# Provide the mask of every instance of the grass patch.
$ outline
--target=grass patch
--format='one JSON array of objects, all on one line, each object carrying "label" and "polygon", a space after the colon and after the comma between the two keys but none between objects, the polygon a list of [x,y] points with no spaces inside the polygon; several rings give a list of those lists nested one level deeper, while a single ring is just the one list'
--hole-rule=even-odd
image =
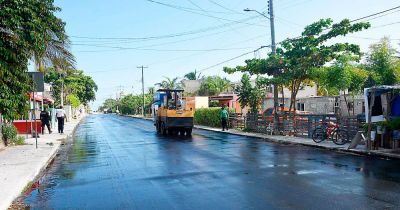
[{"label": "grass patch", "polygon": [[55,144],[53,142],[49,142],[45,144],[48,144],[46,145],[52,146]]},{"label": "grass patch", "polygon": [[17,145],[25,145],[25,138],[22,136],[18,136],[15,141],[14,144]]},{"label": "grass patch", "polygon": [[30,190],[33,184],[33,181],[32,181],[28,182],[28,183],[24,188],[22,192],[23,193],[25,193]]}]

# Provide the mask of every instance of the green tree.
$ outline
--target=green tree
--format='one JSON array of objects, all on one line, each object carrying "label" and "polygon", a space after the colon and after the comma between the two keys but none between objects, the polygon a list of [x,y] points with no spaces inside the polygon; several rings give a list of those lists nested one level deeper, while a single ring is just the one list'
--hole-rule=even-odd
[{"label": "green tree", "polygon": [[115,99],[109,98],[111,99],[106,99],[103,103],[98,109],[98,111],[103,111],[105,109],[112,109],[113,112],[115,112],[117,105],[117,101]]},{"label": "green tree", "polygon": [[246,63],[246,67],[231,69],[224,69],[228,72],[243,71],[253,74],[264,74],[271,75],[275,71],[279,72],[273,80],[264,79],[265,82],[279,85],[280,82],[286,83],[291,93],[290,111],[295,109],[296,96],[298,92],[302,87],[315,79],[313,76],[315,71],[344,54],[348,54],[352,56],[360,56],[360,50],[358,45],[346,43],[341,43],[329,44],[328,42],[333,38],[362,30],[370,27],[370,24],[361,22],[352,24],[347,18],[334,25],[332,19],[322,19],[307,26],[306,26],[301,36],[284,40],[277,49],[277,53],[271,58],[266,59],[264,64],[258,64],[254,62]]},{"label": "green tree", "polygon": [[242,109],[246,106],[250,107],[252,113],[258,113],[262,104],[263,100],[265,97],[265,90],[260,82],[259,78],[257,78],[255,86],[253,87],[251,83],[251,79],[249,75],[246,73],[242,75],[241,84],[237,87],[235,91],[236,91],[239,97],[239,101]]},{"label": "green tree", "polygon": [[[348,104],[347,96],[350,94],[354,97],[355,94],[361,93],[364,84],[367,79],[368,75],[366,71],[360,68],[351,62],[357,60],[357,57],[353,57],[348,55],[344,55],[337,58],[334,62],[332,66],[328,67],[321,67],[318,72],[317,69],[314,73],[319,72],[315,76],[315,80],[318,84],[331,92],[331,93],[342,92],[346,104]],[[348,106],[347,111],[349,115],[351,114]]]},{"label": "green tree", "polygon": [[231,83],[228,79],[220,77],[221,76],[208,76],[203,80],[199,90],[199,95],[208,96],[218,95],[219,94],[230,89],[231,87]]},{"label": "green tree", "polygon": [[197,72],[197,70],[190,72],[186,74],[185,74],[184,78],[190,80],[199,80],[204,78],[200,72]]},{"label": "green tree", "polygon": [[30,79],[26,73],[27,71],[28,60],[32,58],[33,53],[42,55],[46,53],[46,49],[47,41],[55,37],[59,40],[65,40],[64,22],[53,14],[61,10],[54,6],[52,0],[4,0],[0,2],[0,97],[0,111],[5,119],[11,120],[25,112],[27,103],[27,93],[30,88]]},{"label": "green tree", "polygon": [[361,55],[359,46],[354,44],[342,43],[328,44],[327,42],[336,37],[363,30],[370,27],[370,23],[362,23],[362,22],[353,24],[347,19],[342,20],[340,23],[334,24],[333,23],[332,19],[322,19],[306,27],[301,36],[296,38],[284,40],[281,45],[277,50],[277,55],[281,56],[286,65],[286,67],[280,76],[290,81],[289,88],[291,91],[291,97],[290,110],[295,109],[296,97],[298,92],[305,82],[313,80],[313,71],[326,65],[327,63],[339,58],[342,54],[347,54],[353,57],[360,57]]},{"label": "green tree", "polygon": [[[367,56],[365,66],[371,77],[369,81],[370,84],[381,85],[392,85],[397,84],[400,80],[400,59],[396,55],[396,50],[391,46],[389,38],[385,37],[379,42],[370,46],[370,51]],[[366,85],[367,87],[371,87],[367,84]]]},{"label": "green tree", "polygon": [[66,97],[67,99],[67,103],[69,103],[72,107],[73,108],[78,108],[80,106],[81,102],[78,97],[73,94],[71,94]]},{"label": "green tree", "polygon": [[79,70],[71,69],[66,69],[65,72],[59,72],[54,68],[50,68],[46,70],[45,78],[45,82],[52,84],[53,88],[53,96],[55,100],[56,105],[60,104],[61,90],[62,83],[64,82],[64,95],[67,96],[70,94],[74,94],[85,106],[91,101],[95,100],[96,96],[96,91],[99,89],[93,79],[89,76],[84,75],[83,71]]},{"label": "green tree", "polygon": [[159,83],[156,83],[156,86],[157,84],[160,88],[167,89],[180,89],[181,87],[180,81],[179,83],[178,81],[178,77],[173,78],[165,77],[164,76],[164,80]]}]

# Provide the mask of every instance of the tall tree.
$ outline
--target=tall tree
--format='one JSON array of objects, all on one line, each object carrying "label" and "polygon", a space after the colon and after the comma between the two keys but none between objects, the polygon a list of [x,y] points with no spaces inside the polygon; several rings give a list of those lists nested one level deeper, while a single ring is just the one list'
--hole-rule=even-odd
[{"label": "tall tree", "polygon": [[185,74],[184,78],[190,80],[199,80],[204,78],[200,72],[197,72],[197,70],[193,70],[195,71],[190,72],[186,74]]},{"label": "tall tree", "polygon": [[350,94],[354,97],[355,94],[361,93],[364,84],[368,76],[367,72],[359,67],[360,65],[357,66],[353,61],[357,61],[358,57],[353,57],[349,55],[344,54],[336,59],[332,65],[328,67],[323,67],[318,71],[317,70],[313,73],[318,72],[314,80],[321,86],[328,90],[332,93],[341,92],[343,93],[344,100],[346,104],[348,115],[350,115],[350,112],[348,104],[348,94]]},{"label": "tall tree", "polygon": [[217,95],[230,89],[231,87],[231,83],[228,79],[220,77],[221,76],[208,76],[203,80],[199,90],[199,95],[205,95],[210,96]]},{"label": "tall tree", "polygon": [[178,83],[178,77],[173,78],[165,77],[164,76],[164,80],[159,83],[156,83],[156,86],[157,84],[160,88],[167,89],[177,89],[181,88],[181,85],[179,81]]},{"label": "tall tree", "polygon": [[85,106],[91,101],[96,100],[96,92],[98,88],[95,82],[90,76],[84,75],[83,71],[79,70],[71,69],[67,69],[65,73],[61,73],[54,68],[50,68],[46,70],[45,82],[52,84],[53,88],[53,96],[57,105],[60,104],[61,90],[61,86],[64,82],[64,95],[66,96],[70,94],[74,94]]},{"label": "tall tree", "polygon": [[[396,55],[396,50],[391,46],[389,38],[385,37],[379,42],[370,46],[370,51],[367,56],[365,65],[366,69],[370,73],[371,77],[369,81],[371,84],[380,85],[394,85],[400,81],[400,59]],[[371,82],[372,79],[375,82]]]},{"label": "tall tree", "polygon": [[46,53],[46,48],[47,42],[52,36],[56,36],[60,40],[64,40],[65,36],[64,28],[65,24],[54,14],[61,9],[54,6],[52,0],[2,0],[0,3],[0,93],[0,111],[5,119],[11,120],[18,115],[26,112],[27,98],[27,93],[30,88],[30,80],[27,74],[28,61],[34,53],[42,55]]},{"label": "tall tree", "polygon": [[[313,71],[322,67],[328,63],[336,59],[345,53],[355,56],[360,56],[360,50],[358,45],[346,43],[339,43],[331,44],[327,43],[333,38],[362,30],[370,27],[370,24],[361,22],[352,24],[347,18],[334,25],[332,19],[322,19],[305,27],[300,37],[283,40],[278,48],[276,56],[272,58],[266,59],[264,66],[270,66],[274,69],[278,69],[279,73],[273,82],[275,83],[286,81],[291,93],[290,111],[295,110],[296,97],[299,90],[307,83],[313,80]],[[271,72],[266,68],[259,67],[260,64],[254,67],[250,65],[257,64],[256,62],[247,63],[246,67],[231,69],[225,69],[229,72],[240,71],[249,71],[256,74],[266,74],[270,75]],[[271,80],[264,80],[270,83]]]},{"label": "tall tree", "polygon": [[258,77],[254,86],[251,84],[251,80],[250,76],[246,73],[242,75],[241,84],[237,87],[235,91],[236,91],[239,97],[239,101],[242,109],[246,106],[250,107],[252,113],[258,113],[262,104],[263,100],[265,97],[265,87],[264,89],[259,81]]}]

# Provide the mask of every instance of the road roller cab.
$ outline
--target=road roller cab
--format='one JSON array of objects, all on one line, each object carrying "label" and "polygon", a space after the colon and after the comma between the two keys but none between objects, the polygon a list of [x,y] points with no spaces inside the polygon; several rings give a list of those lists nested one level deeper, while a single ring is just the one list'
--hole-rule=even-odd
[{"label": "road roller cab", "polygon": [[183,90],[159,89],[156,93],[154,97],[154,102],[152,108],[153,114],[154,124],[158,133],[165,134],[170,134],[191,135],[193,127],[193,119],[194,111],[190,109],[186,109],[186,103],[182,99],[183,94]]}]

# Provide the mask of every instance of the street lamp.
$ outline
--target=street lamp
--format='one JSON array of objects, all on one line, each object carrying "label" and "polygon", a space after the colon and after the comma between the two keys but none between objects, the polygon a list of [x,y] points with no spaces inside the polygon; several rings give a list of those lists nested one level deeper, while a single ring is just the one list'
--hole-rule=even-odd
[{"label": "street lamp", "polygon": [[247,8],[242,11],[249,12],[255,12],[261,15],[262,16],[267,17],[265,18],[270,19],[270,17],[269,17],[264,13],[259,12],[259,11]]},{"label": "street lamp", "polygon": [[[273,4],[273,0],[269,0],[269,17],[264,13],[262,13],[256,10],[247,8],[243,10],[246,12],[255,12],[264,17],[265,17],[270,20],[271,34],[271,45],[272,55],[275,55],[276,53],[275,34],[274,21]],[[277,110],[279,105],[278,102],[278,89],[277,85],[274,84],[273,88],[274,96],[274,108],[275,112],[274,117],[274,131],[277,132],[278,130],[278,121],[279,119]],[[273,73],[274,78],[277,74],[277,70],[276,69]]]}]

